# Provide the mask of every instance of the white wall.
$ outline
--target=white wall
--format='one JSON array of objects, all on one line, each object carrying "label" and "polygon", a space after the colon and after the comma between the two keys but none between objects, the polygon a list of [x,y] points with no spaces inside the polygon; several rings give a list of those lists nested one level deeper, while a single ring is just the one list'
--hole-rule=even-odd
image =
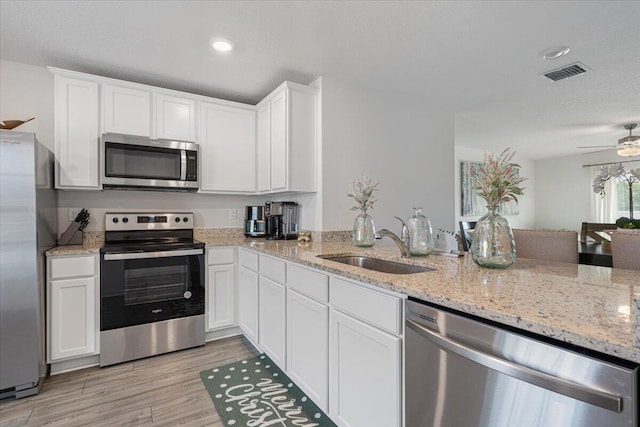
[{"label": "white wall", "polygon": [[[582,222],[595,222],[595,218],[592,218],[590,205],[593,194],[589,169],[581,165],[608,162],[618,162],[635,159],[619,157],[614,150],[609,150],[596,153],[538,160],[535,164],[537,183],[535,203],[536,228],[545,229],[563,229],[580,231]],[[640,158],[635,162],[624,167],[640,167]]]},{"label": "white wall", "polygon": [[412,102],[366,89],[356,87],[350,82],[340,81],[325,75],[322,82],[323,92],[323,192],[323,230],[351,230],[358,212],[350,211],[353,200],[345,197],[353,180],[359,178],[358,171],[365,171],[376,181],[380,182],[380,190],[377,194],[379,201],[371,212],[377,228],[388,228],[399,233],[400,225],[393,215],[405,218],[412,216],[412,206],[421,206],[435,228],[452,229],[454,214],[454,194],[453,179],[454,139],[453,114],[436,105],[430,105],[420,98]]},{"label": "white wall", "polygon": [[[505,216],[508,220],[511,228],[532,229],[536,227],[536,189],[538,185],[537,175],[534,161],[519,158],[517,152],[513,160],[521,166],[520,172],[520,176],[528,178],[522,183],[525,188],[523,196],[518,197],[519,214]],[[477,221],[480,216],[462,216],[461,205],[461,170],[460,163],[463,161],[477,161],[482,162],[484,159],[484,151],[466,147],[456,146],[455,151],[455,215],[456,219],[455,223],[456,231],[458,226],[458,221]]]},{"label": "white wall", "polygon": [[34,132],[39,140],[53,152],[54,146],[54,121],[53,104],[54,100],[53,77],[46,68],[33,66],[0,59],[0,120],[23,120],[32,116],[36,117],[33,121],[26,123],[14,130],[22,132]]},{"label": "white wall", "polygon": [[[104,212],[155,211],[184,212],[194,212],[194,226],[208,228],[238,228],[243,227],[245,205],[261,205],[269,198],[256,196],[227,196],[209,195],[190,193],[178,193],[139,191],[127,191],[111,190],[107,191],[58,191],[58,205],[59,233],[63,232],[69,223],[69,208],[87,208],[91,215],[91,223],[85,230],[92,231],[104,231]],[[230,213],[232,209],[236,210],[237,219],[230,219]]]}]

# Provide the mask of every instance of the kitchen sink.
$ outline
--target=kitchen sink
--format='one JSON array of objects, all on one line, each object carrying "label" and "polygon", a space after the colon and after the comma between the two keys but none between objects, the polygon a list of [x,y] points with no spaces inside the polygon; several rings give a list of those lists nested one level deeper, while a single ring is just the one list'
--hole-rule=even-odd
[{"label": "kitchen sink", "polygon": [[412,274],[432,271],[432,268],[395,262],[381,259],[364,256],[346,255],[320,255],[317,257],[324,259],[379,272],[394,274]]}]

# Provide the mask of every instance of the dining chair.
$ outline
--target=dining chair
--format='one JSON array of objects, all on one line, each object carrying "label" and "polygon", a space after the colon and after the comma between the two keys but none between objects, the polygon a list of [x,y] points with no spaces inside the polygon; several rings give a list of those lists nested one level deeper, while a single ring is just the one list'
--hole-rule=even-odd
[{"label": "dining chair", "polygon": [[578,233],[574,231],[559,231],[533,230],[513,229],[517,257],[530,258],[534,259],[572,263],[578,264]]},{"label": "dining chair", "polygon": [[580,237],[580,242],[587,243],[587,238],[590,238],[599,243],[609,240],[607,238],[597,233],[598,232],[609,230],[615,230],[617,226],[615,223],[594,223],[582,222]]},{"label": "dining chair", "polygon": [[476,222],[460,221],[459,222],[460,235],[463,249],[463,250],[468,252],[470,248],[472,240],[471,234],[474,230],[476,226]]},{"label": "dining chair", "polygon": [[618,232],[611,232],[611,250],[613,267],[627,269],[640,270],[640,234],[630,234]]}]

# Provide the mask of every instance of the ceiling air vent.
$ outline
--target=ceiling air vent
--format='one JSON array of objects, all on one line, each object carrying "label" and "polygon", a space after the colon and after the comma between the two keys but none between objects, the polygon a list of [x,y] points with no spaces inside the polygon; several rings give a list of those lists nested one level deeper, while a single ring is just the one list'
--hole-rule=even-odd
[{"label": "ceiling air vent", "polygon": [[583,74],[590,70],[587,66],[579,62],[571,64],[564,67],[547,72],[542,75],[553,81],[557,81]]}]

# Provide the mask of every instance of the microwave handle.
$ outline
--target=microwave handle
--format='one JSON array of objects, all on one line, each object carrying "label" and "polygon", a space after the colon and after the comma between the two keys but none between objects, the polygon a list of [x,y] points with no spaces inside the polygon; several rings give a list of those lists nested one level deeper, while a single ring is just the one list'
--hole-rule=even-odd
[{"label": "microwave handle", "polygon": [[180,180],[184,182],[185,180],[186,182],[187,174],[187,152],[185,149],[181,149],[183,150],[180,150],[181,156],[181,166],[180,170],[181,170],[180,176]]}]

